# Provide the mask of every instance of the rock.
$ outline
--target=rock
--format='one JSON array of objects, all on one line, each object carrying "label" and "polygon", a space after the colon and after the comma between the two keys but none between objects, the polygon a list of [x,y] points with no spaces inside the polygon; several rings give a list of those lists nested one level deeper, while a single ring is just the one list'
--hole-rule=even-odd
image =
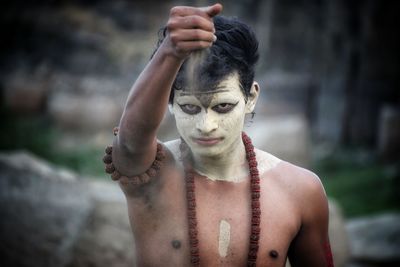
[{"label": "rock", "polygon": [[119,187],[114,183],[80,180],[76,174],[65,170],[54,167],[30,154],[25,152],[0,155],[0,201],[1,213],[0,234],[5,250],[1,250],[4,266],[132,266],[134,257],[132,236],[130,228],[125,199]]},{"label": "rock", "polygon": [[111,266],[124,267],[132,266],[134,261],[132,233],[130,229],[125,198],[116,183],[93,181],[78,178],[76,174],[51,165],[26,152],[17,152],[9,154],[0,154],[0,237],[2,241],[2,247],[0,251],[0,266],[24,266],[28,267],[41,266],[45,267],[60,266]]},{"label": "rock", "polygon": [[350,246],[348,238],[347,233],[344,217],[340,207],[336,201],[332,199],[329,199],[329,235],[331,247],[333,253],[334,263],[336,267],[344,267],[349,260],[350,256],[349,249]]},{"label": "rock", "polygon": [[244,131],[247,132],[252,139],[255,146],[260,149],[268,152],[282,159],[301,166],[305,167],[309,166],[311,158],[311,152],[309,131],[307,122],[302,116],[286,116],[274,117],[266,119],[261,118],[256,120],[251,124],[245,125]]},{"label": "rock", "polygon": [[124,267],[134,266],[134,244],[128,218],[127,209],[125,204],[121,202],[115,202],[99,201],[96,205],[85,229],[82,233],[74,248],[72,260],[68,267],[81,267],[88,266],[105,267],[107,266]]},{"label": "rock", "polygon": [[74,176],[67,172],[60,173],[57,169],[39,160],[32,155],[19,152],[14,154],[0,154],[0,238],[2,243],[0,266],[64,266],[71,259],[71,249],[85,224],[91,209],[91,202],[86,192],[87,188],[84,184],[78,183]]},{"label": "rock", "polygon": [[95,202],[94,208],[88,221],[88,223],[74,246],[72,259],[68,267],[94,266],[99,267],[107,266],[124,267],[129,267],[134,265],[134,244],[130,227],[125,197],[116,183],[97,181],[89,181],[88,193]]},{"label": "rock", "polygon": [[376,264],[380,266],[391,263],[400,263],[400,214],[393,214],[387,213],[389,214],[376,215],[376,216],[354,219],[348,222],[346,227],[349,235],[351,255],[354,260],[369,263]]},{"label": "rock", "polygon": [[72,131],[80,131],[93,133],[105,129],[111,129],[118,124],[123,108],[127,92],[119,89],[121,85],[116,81],[106,78],[94,77],[78,78],[67,75],[61,75],[55,84],[48,100],[48,112],[60,128]]}]

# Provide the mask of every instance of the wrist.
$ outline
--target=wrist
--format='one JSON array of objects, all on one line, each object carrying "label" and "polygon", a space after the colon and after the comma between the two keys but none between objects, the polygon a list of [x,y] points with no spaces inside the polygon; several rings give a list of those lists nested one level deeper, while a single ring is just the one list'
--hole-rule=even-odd
[{"label": "wrist", "polygon": [[168,36],[163,40],[157,52],[158,53],[165,59],[170,60],[168,61],[174,62],[180,65],[187,59],[190,54],[190,52],[184,51],[181,52],[176,49],[172,43]]}]

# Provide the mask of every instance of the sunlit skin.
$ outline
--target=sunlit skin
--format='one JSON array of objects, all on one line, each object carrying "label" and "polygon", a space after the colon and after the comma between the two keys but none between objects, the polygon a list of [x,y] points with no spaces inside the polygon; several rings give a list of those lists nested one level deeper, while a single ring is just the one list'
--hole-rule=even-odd
[{"label": "sunlit skin", "polygon": [[[255,81],[246,100],[240,86],[237,73],[233,72],[221,81],[214,92],[199,94],[176,90],[172,108],[179,133],[189,146],[195,171],[197,224],[201,266],[246,266],[249,238],[251,212],[250,207],[249,172],[245,159],[245,152],[241,137],[246,114],[253,111],[260,89]],[[132,87],[119,125],[120,129],[113,146],[113,162],[118,171],[128,176],[139,175],[149,168],[155,158],[157,139],[156,133],[167,108],[170,91],[179,68],[192,52],[212,46],[215,39],[212,18],[221,12],[222,6],[218,4],[206,8],[176,7],[171,10],[167,25],[168,35]],[[309,171],[280,160],[266,152],[256,149],[256,156],[259,165],[261,193],[261,230],[257,266],[284,267],[288,255],[293,266],[326,267],[324,245],[327,241],[328,209],[325,193],[318,177]],[[164,143],[166,154],[163,168],[149,183],[138,187],[120,184],[126,196],[130,221],[135,242],[136,266],[190,266],[190,259],[184,176],[179,147],[180,139]]]}]

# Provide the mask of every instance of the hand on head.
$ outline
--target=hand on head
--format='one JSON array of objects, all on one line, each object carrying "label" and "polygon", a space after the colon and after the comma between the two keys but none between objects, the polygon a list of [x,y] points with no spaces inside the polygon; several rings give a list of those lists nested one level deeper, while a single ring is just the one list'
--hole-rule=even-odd
[{"label": "hand on head", "polygon": [[197,7],[178,6],[171,9],[169,19],[167,25],[168,34],[167,37],[167,42],[172,49],[172,53],[179,58],[186,58],[191,52],[210,47],[216,39],[214,26],[212,18],[217,15],[222,11],[222,4],[215,4],[211,6],[196,8]]}]

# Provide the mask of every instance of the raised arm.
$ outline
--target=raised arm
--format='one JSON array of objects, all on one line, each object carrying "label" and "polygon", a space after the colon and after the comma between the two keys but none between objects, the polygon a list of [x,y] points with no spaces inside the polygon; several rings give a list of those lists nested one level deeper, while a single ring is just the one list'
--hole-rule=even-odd
[{"label": "raised arm", "polygon": [[314,267],[333,267],[333,260],[329,242],[328,231],[329,212],[327,199],[322,185],[318,177],[310,175],[307,183],[303,190],[302,189],[300,204],[302,208],[302,227],[290,246],[289,253],[289,259],[292,267],[299,267],[303,266]]},{"label": "raised arm", "polygon": [[183,62],[193,51],[210,47],[215,40],[212,18],[222,10],[220,3],[212,6],[203,8],[183,7],[175,7],[171,9],[167,27],[167,35],[151,60],[142,72],[134,84],[128,96],[119,126],[119,133],[114,141],[112,154],[114,167],[122,174],[129,176],[140,174],[147,170],[155,158],[157,141],[156,132],[164,115],[167,106],[171,88],[178,71]]}]

